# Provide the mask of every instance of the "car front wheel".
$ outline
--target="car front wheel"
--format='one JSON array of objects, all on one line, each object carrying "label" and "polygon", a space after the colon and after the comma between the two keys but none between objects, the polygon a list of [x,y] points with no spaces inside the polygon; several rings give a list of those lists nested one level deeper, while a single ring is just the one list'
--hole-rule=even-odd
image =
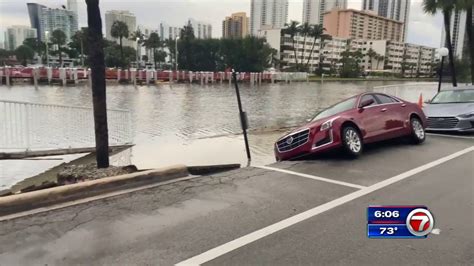
[{"label": "car front wheel", "polygon": [[419,144],[425,141],[426,136],[425,131],[421,122],[418,118],[414,117],[410,120],[411,129],[412,133],[411,134],[412,141],[416,144]]},{"label": "car front wheel", "polygon": [[351,126],[348,126],[343,129],[342,133],[342,137],[343,145],[348,154],[352,156],[352,157],[356,157],[360,155],[362,152],[363,146],[362,139],[359,132],[355,128]]}]

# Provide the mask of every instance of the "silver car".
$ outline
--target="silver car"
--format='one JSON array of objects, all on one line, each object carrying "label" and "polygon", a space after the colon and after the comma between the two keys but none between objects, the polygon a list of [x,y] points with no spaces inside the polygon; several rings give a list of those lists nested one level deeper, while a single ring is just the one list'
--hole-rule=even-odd
[{"label": "silver car", "polygon": [[427,118],[427,126],[426,130],[433,131],[446,131],[469,132],[474,132],[474,87],[470,86],[469,87],[465,87],[443,90],[436,94],[431,101],[428,101],[423,110]]}]

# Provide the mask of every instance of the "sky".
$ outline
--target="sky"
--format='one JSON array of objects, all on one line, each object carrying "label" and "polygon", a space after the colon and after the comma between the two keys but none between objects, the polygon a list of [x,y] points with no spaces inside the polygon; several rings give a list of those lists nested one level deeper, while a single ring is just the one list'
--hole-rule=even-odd
[{"label": "sky", "polygon": [[[222,34],[222,20],[231,13],[245,11],[250,16],[250,0],[132,0],[100,0],[101,13],[104,14],[108,10],[127,10],[135,14],[137,18],[137,24],[152,28],[150,29],[158,28],[159,23],[163,21],[170,25],[181,26],[191,17],[199,21],[203,21],[212,24],[213,28],[213,37],[220,37]],[[407,42],[435,47],[439,47],[441,36],[442,19],[440,15],[432,16],[423,13],[421,5],[422,0],[412,0],[409,21]],[[61,7],[61,5],[66,5],[67,0],[0,0],[0,41],[4,38],[3,33],[8,26],[15,25],[30,25],[26,2],[36,2],[51,7]],[[301,21],[303,0],[289,0],[289,13],[288,20],[294,20]],[[87,26],[86,6],[85,0],[78,0],[79,18],[79,26]],[[348,0],[348,8],[360,9],[362,0]]]}]

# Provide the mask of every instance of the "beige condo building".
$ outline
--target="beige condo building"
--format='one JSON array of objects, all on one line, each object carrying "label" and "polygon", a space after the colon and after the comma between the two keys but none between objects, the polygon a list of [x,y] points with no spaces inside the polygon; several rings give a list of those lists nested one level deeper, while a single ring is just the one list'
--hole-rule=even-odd
[{"label": "beige condo building", "polygon": [[326,33],[335,36],[344,38],[361,39],[383,40],[387,40],[403,42],[404,38],[404,31],[403,22],[398,21],[386,18],[370,11],[362,11],[351,9],[334,9],[324,13],[323,27],[326,28]]}]

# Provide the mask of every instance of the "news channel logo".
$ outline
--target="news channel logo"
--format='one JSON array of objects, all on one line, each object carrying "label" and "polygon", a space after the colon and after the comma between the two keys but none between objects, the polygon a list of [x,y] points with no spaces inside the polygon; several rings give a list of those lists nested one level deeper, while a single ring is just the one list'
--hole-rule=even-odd
[{"label": "news channel logo", "polygon": [[367,209],[367,233],[369,238],[426,238],[433,230],[435,222],[433,215],[427,207],[422,205],[370,205]]}]

